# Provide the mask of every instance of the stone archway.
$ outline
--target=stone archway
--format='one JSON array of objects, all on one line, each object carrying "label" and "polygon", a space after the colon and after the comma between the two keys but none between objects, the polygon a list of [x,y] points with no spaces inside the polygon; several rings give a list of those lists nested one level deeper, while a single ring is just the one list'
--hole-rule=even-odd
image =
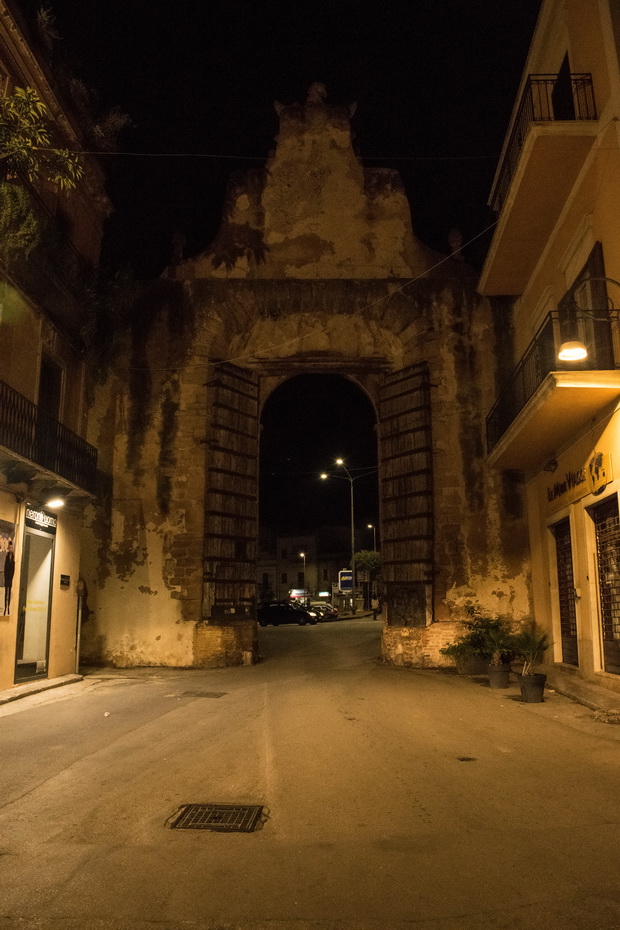
[{"label": "stone archway", "polygon": [[90,440],[99,447],[102,467],[114,477],[109,507],[89,513],[84,571],[91,594],[83,636],[85,657],[114,664],[219,665],[253,661],[256,645],[253,612],[256,546],[257,429],[261,396],[291,373],[335,372],[349,376],[369,395],[379,412],[382,539],[390,594],[382,647],[388,660],[410,664],[441,663],[439,648],[450,637],[468,600],[490,609],[520,615],[528,610],[527,535],[518,478],[487,472],[484,462],[484,418],[496,395],[492,359],[496,327],[490,306],[475,293],[475,278],[461,261],[432,253],[413,236],[406,198],[396,172],[364,168],[351,147],[349,108],[328,106],[314,97],[303,106],[281,107],[278,144],[264,171],[244,173],[231,184],[227,213],[217,237],[202,255],[171,266],[161,280],[144,287],[120,363],[98,392],[90,420]]}]

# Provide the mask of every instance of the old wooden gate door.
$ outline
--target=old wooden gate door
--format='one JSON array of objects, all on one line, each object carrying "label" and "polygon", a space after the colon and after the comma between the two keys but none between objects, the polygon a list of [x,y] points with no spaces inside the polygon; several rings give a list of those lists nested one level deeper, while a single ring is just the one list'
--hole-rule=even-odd
[{"label": "old wooden gate door", "polygon": [[[398,626],[425,626],[432,620],[433,536],[432,452],[429,372],[424,362],[384,376],[379,399],[379,464],[383,575],[386,586],[388,624]],[[213,404],[208,442],[210,450],[207,484],[205,551],[205,616],[215,623],[254,616],[256,589],[259,405],[258,375],[227,363],[219,365],[212,386]]]},{"label": "old wooden gate door", "polygon": [[433,598],[433,475],[430,388],[428,367],[425,362],[384,376],[379,398],[379,463],[383,577],[386,589],[388,624],[392,626],[425,626],[432,621]]}]

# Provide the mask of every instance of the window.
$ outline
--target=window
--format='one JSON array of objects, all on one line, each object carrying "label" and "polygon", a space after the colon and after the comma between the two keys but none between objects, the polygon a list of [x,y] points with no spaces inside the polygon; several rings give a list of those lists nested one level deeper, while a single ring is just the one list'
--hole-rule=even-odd
[{"label": "window", "polygon": [[281,574],[281,582],[282,584],[286,584],[288,580],[286,571],[285,572]]},{"label": "window", "polygon": [[297,585],[300,589],[305,587],[304,572],[298,572],[297,575]]},{"label": "window", "polygon": [[286,560],[288,557],[288,551],[286,548],[282,548],[280,556],[282,560]]},{"label": "window", "polygon": [[323,580],[327,581],[328,579],[329,581],[329,570],[326,568],[324,568],[323,571]]}]

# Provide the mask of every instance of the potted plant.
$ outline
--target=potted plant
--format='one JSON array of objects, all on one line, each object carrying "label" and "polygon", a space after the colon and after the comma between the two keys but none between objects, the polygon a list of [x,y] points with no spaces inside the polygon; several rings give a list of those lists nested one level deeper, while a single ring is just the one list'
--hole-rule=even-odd
[{"label": "potted plant", "polygon": [[534,672],[534,668],[542,662],[545,652],[552,644],[550,637],[534,620],[529,620],[515,637],[515,647],[518,653],[523,659],[523,667],[520,682],[521,693],[524,703],[539,703],[544,701],[544,690],[547,674]]},{"label": "potted plant", "polygon": [[465,632],[454,641],[439,649],[440,653],[454,659],[457,670],[460,674],[486,674],[491,660],[492,649],[487,638],[489,631],[503,625],[502,620],[483,615],[479,608],[470,604],[465,607],[468,618],[462,622]]},{"label": "potted plant", "polygon": [[512,661],[516,654],[514,634],[505,620],[500,619],[496,625],[490,626],[485,632],[485,638],[490,654],[490,660],[487,671],[490,688],[508,688]]}]

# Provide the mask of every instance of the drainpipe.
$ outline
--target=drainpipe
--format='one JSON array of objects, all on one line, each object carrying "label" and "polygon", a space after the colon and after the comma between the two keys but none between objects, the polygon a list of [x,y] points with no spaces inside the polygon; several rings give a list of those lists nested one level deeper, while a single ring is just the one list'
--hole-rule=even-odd
[{"label": "drainpipe", "polygon": [[79,675],[80,647],[82,616],[83,604],[86,588],[84,580],[80,577],[76,585],[77,596],[78,600],[76,627],[76,646],[75,673]]}]

